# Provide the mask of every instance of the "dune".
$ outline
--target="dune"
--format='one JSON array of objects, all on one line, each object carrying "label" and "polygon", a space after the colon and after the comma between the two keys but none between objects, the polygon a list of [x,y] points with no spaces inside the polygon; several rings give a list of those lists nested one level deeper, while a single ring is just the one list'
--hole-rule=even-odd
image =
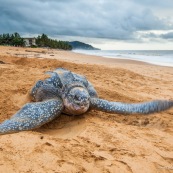
[{"label": "dune", "polygon": [[[19,172],[23,173],[28,172],[39,173],[46,172],[50,173],[59,172],[74,172],[101,173],[99,172],[150,173],[163,172],[165,173],[173,171],[173,108],[167,111],[150,115],[131,115],[111,114],[93,110],[83,115],[77,116],[68,116],[63,114],[58,118],[36,130],[4,135],[0,136],[0,172],[7,173]],[[120,101],[129,103],[133,103],[155,99],[173,99],[173,68],[156,66],[136,61],[112,59],[106,59],[94,56],[78,54],[68,51],[35,48],[19,48],[7,47],[1,46],[0,52],[0,123],[9,118],[25,104],[30,101],[28,96],[28,92],[36,81],[48,77],[44,72],[54,69],[58,67],[63,67],[80,74],[86,76],[89,81],[93,83],[100,97],[112,101]]]}]

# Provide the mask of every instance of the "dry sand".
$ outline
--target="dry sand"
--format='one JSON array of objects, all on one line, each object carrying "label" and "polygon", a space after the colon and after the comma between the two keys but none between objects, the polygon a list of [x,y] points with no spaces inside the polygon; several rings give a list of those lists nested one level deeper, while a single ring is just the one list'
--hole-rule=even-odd
[{"label": "dry sand", "polygon": [[[81,116],[71,117],[64,115],[45,125],[39,129],[32,131],[0,136],[0,173],[38,173],[71,172],[78,173],[87,172],[102,173],[114,172],[153,173],[160,173],[173,172],[173,109],[164,112],[151,115],[130,115],[126,116],[122,115],[105,113],[93,110]],[[104,59],[100,57],[77,54],[72,52],[41,49],[0,47],[0,123],[10,117],[28,101],[27,93],[34,83],[39,79],[43,79],[47,76],[43,74],[45,71],[52,70],[58,67],[63,67],[86,76],[94,85],[100,97],[114,101],[132,102],[147,101],[153,99],[169,99],[173,98],[173,68],[155,66],[135,61]]]}]

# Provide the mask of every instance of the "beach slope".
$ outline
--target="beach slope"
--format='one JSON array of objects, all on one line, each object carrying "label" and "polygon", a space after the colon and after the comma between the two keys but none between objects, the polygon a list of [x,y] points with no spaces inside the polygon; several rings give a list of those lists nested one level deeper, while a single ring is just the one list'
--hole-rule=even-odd
[{"label": "beach slope", "polygon": [[[63,114],[58,118],[40,128],[33,131],[22,132],[14,134],[0,136],[0,172],[7,173],[19,172],[23,173],[27,172],[38,173],[47,172],[51,173],[58,172],[88,172],[92,173],[109,172],[140,173],[173,172],[173,108],[167,111],[150,115],[130,115],[112,114],[101,112],[94,110],[80,116],[67,116]],[[60,67],[66,68],[72,71],[86,76],[89,81],[93,83],[100,97],[112,101],[120,101],[130,103],[140,102],[155,99],[173,99],[173,68],[155,66],[134,61],[118,60],[106,60],[100,57],[96,57],[87,55],[76,54],[72,52],[68,52],[55,50],[23,48],[0,47],[0,122],[9,118],[25,104],[30,101],[28,97],[28,92],[36,81],[48,77],[44,72]]]}]

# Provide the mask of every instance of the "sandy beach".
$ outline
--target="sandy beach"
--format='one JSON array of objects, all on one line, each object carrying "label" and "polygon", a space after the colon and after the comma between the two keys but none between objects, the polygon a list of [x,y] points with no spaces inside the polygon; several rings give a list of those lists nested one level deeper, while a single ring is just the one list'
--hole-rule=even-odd
[{"label": "sandy beach", "polygon": [[[5,173],[67,173],[78,173],[76,172],[97,173],[113,173],[117,172],[126,173],[168,173],[173,172],[173,108],[167,111],[150,115],[130,115],[112,114],[101,112],[94,110],[80,116],[68,116],[63,114],[58,118],[40,128],[33,131],[22,132],[14,134],[0,136],[0,172]],[[131,103],[147,101],[154,99],[173,99],[173,68],[157,66],[137,61],[117,59],[111,59],[94,56],[78,54],[70,51],[66,51],[36,48],[22,48],[6,47],[0,46],[0,122],[9,118],[22,107],[25,103],[30,102],[28,96],[28,92],[36,81],[48,77],[44,72],[60,67],[63,67],[85,76],[95,87],[100,97],[112,101],[117,101]]]}]

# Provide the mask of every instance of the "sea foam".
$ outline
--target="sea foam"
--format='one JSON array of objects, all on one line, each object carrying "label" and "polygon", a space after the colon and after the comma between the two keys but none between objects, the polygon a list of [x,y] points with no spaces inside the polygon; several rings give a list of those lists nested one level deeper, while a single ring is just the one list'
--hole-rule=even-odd
[{"label": "sea foam", "polygon": [[163,66],[166,66],[173,67],[173,50],[73,50],[74,52],[79,53],[91,55],[101,56],[107,58],[113,58],[124,59],[135,60],[145,62],[152,64]]}]

